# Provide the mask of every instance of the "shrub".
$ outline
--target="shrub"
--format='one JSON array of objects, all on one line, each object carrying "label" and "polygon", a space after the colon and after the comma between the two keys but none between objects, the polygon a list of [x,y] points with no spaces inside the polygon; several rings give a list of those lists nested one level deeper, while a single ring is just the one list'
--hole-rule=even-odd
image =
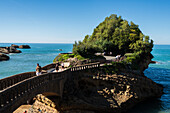
[{"label": "shrub", "polygon": [[62,61],[63,62],[70,58],[77,58],[79,60],[84,60],[85,58],[80,55],[70,54],[60,54],[57,56],[56,57],[53,61],[54,62],[58,61],[61,62]]},{"label": "shrub", "polygon": [[74,55],[74,58],[77,58],[79,60],[84,60],[85,58],[80,55]]}]

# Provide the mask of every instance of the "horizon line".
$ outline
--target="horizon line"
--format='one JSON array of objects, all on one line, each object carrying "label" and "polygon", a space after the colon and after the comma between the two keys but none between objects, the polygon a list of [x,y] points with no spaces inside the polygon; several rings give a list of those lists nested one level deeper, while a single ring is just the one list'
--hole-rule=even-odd
[{"label": "horizon line", "polygon": [[[75,43],[67,42],[0,42],[0,43],[4,43],[15,44],[16,43],[21,44],[22,43],[27,44],[31,43],[29,44],[73,44]],[[170,45],[170,44],[153,44],[156,45]]]},{"label": "horizon line", "polygon": [[20,43],[29,44],[27,43],[36,44],[73,44],[75,43],[67,42],[55,42],[57,43],[53,42],[0,42],[0,43],[4,43],[17,44],[22,44]]}]

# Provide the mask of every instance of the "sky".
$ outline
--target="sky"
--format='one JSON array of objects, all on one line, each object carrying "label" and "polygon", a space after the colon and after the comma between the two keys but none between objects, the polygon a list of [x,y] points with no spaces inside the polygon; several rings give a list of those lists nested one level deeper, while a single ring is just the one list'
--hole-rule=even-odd
[{"label": "sky", "polygon": [[145,35],[149,35],[151,39],[153,39],[155,44],[170,44],[170,0],[0,0],[0,43],[73,43],[76,41],[82,40],[86,34],[91,35],[95,27],[100,23],[108,16],[112,14],[116,14],[129,21],[132,21],[136,24],[138,24],[141,30]]}]

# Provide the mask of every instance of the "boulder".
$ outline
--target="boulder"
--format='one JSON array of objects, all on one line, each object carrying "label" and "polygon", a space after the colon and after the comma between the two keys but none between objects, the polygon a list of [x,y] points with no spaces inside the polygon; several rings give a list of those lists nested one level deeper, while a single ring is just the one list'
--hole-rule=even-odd
[{"label": "boulder", "polygon": [[10,46],[12,47],[6,47],[9,53],[21,53],[21,51],[16,49],[17,48]]},{"label": "boulder", "polygon": [[6,53],[4,54],[15,53],[21,53],[21,51],[16,49],[17,48],[10,46],[12,47],[0,47],[0,53]]},{"label": "boulder", "polygon": [[22,49],[29,49],[32,48],[28,45],[20,45],[19,48]]},{"label": "boulder", "polygon": [[41,111],[43,113],[60,113],[55,109],[56,107],[55,103],[50,100],[50,99],[45,96],[41,94],[38,94],[34,99],[35,102],[34,102],[32,106],[29,110],[28,113],[39,113]]},{"label": "boulder", "polygon": [[18,48],[19,48],[19,46],[14,44],[12,44],[11,47]]},{"label": "boulder", "polygon": [[10,54],[9,53],[9,52],[7,48],[5,47],[0,47],[0,53]]},{"label": "boulder", "polygon": [[4,54],[0,53],[0,61],[10,60],[8,59],[10,59],[9,56],[8,56]]}]

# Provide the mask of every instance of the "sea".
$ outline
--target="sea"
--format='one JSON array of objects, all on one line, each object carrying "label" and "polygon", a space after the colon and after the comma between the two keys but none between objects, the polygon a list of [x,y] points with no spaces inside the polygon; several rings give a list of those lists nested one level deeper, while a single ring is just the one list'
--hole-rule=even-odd
[{"label": "sea", "polygon": [[[35,71],[36,65],[38,63],[42,66],[44,66],[53,62],[54,58],[60,53],[72,52],[73,44],[62,44],[32,43],[25,43],[29,45],[30,45],[31,49],[18,49],[22,51],[22,53],[13,54],[9,54],[11,60],[7,61],[1,61],[0,64],[0,79],[16,74],[22,73],[24,72]],[[143,102],[142,102],[138,104],[126,113],[170,113],[170,45],[154,45],[152,53],[154,57],[152,61],[157,61],[158,63],[149,65],[148,69],[145,70],[145,76],[146,76],[151,79],[157,83],[162,84],[164,87],[164,94],[160,97],[162,98],[153,99]],[[0,43],[0,47],[3,46],[9,46],[12,44],[10,43]],[[14,44],[21,45],[26,44],[24,43],[16,43]],[[59,50],[62,49],[62,51]]]}]

